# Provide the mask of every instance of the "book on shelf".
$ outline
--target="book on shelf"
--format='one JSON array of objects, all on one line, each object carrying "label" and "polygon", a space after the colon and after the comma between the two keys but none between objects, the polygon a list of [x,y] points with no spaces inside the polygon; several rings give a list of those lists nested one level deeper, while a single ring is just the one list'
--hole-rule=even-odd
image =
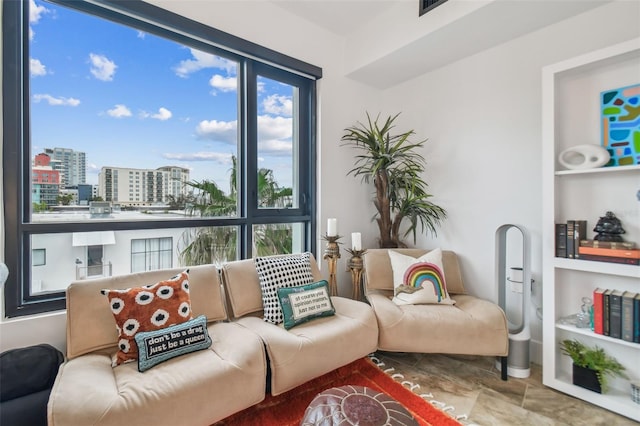
[{"label": "book on shelf", "polygon": [[601,241],[597,240],[581,239],[580,242],[580,246],[583,247],[606,248],[613,249],[624,249],[628,250],[637,248],[635,242],[623,242]]},{"label": "book on shelf", "polygon": [[555,226],[555,257],[567,258],[567,223],[556,223]]},{"label": "book on shelf", "polygon": [[622,326],[622,298],[623,292],[619,290],[613,290],[610,296],[609,323],[610,337],[619,339],[623,336],[621,334]]},{"label": "book on shelf", "polygon": [[640,292],[634,298],[634,311],[633,315],[634,329],[633,334],[634,332],[633,342],[640,343]]},{"label": "book on shelf", "polygon": [[610,336],[610,297],[613,290],[611,289],[606,289],[603,295],[603,335]]},{"label": "book on shelf", "polygon": [[637,294],[629,291],[625,291],[622,296],[622,301],[621,330],[621,338],[626,341],[633,342],[634,328],[634,315],[633,311],[634,307],[634,299]]},{"label": "book on shelf", "polygon": [[570,258],[574,258],[575,249],[574,234],[575,226],[575,222],[572,220],[568,220],[567,223],[567,244],[566,242],[567,250],[567,257]]},{"label": "book on shelf", "polygon": [[604,298],[604,292],[607,290],[600,288],[596,288],[593,293],[593,317],[594,333],[602,335],[603,333],[603,320]]},{"label": "book on shelf", "polygon": [[580,255],[589,254],[594,255],[615,257],[624,258],[640,259],[640,249],[617,249],[607,248],[593,247],[579,246],[578,251]]},{"label": "book on shelf", "polygon": [[579,250],[580,246],[580,240],[585,238],[587,233],[587,220],[574,220],[573,246],[574,252],[574,258],[579,258],[580,256]]},{"label": "book on shelf", "polygon": [[604,262],[623,264],[634,265],[640,265],[640,259],[631,258],[623,257],[618,257],[597,255],[587,254],[581,254],[579,259],[584,260]]}]

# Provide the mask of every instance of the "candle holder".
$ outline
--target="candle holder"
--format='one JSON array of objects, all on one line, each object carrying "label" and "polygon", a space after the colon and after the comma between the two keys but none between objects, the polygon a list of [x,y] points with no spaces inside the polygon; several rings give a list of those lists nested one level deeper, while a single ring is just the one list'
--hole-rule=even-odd
[{"label": "candle holder", "polygon": [[338,241],[341,237],[340,235],[332,236],[325,235],[322,237],[327,243],[324,252],[323,260],[327,260],[329,273],[329,290],[331,296],[337,296],[337,283],[336,278],[337,262],[340,257],[339,243]]},{"label": "candle holder", "polygon": [[364,250],[359,250],[347,249],[346,251],[350,253],[352,257],[350,259],[348,263],[348,268],[351,272],[352,283],[353,287],[353,300],[357,300],[360,301],[361,297],[362,276],[363,268],[363,261],[362,256],[366,253],[366,249]]}]

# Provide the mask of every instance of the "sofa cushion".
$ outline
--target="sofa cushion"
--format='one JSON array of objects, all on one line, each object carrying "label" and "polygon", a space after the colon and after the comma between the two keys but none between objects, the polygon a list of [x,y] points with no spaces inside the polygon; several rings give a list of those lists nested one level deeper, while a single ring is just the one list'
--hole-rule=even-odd
[{"label": "sofa cushion", "polygon": [[316,319],[287,330],[283,327],[270,324],[257,317],[247,316],[235,320],[242,325],[254,332],[262,338],[266,348],[271,371],[271,395],[277,395],[283,393],[312,379],[365,356],[377,349],[378,327],[374,312],[368,304],[342,297],[331,297],[336,315]]},{"label": "sofa cushion", "polygon": [[264,314],[264,320],[273,324],[278,324],[282,323],[284,318],[277,293],[278,288],[299,286],[313,282],[313,274],[311,268],[311,254],[307,252],[305,253],[288,255],[284,256],[275,256],[259,257],[255,258],[255,265],[259,278],[262,295]]},{"label": "sofa cushion", "polygon": [[435,249],[417,258],[401,254],[390,250],[388,254],[392,265],[394,281],[394,295],[393,302],[399,305],[410,304],[428,304],[433,303],[454,304],[447,291],[441,249]]},{"label": "sofa cushion", "polygon": [[335,311],[329,293],[328,284],[326,280],[322,280],[311,284],[287,288],[279,288],[277,292],[282,309],[284,318],[284,325],[285,329],[290,329],[313,319],[323,317],[334,315]]},{"label": "sofa cushion", "polygon": [[135,341],[138,348],[138,371],[143,372],[163,362],[178,356],[209,348],[213,344],[206,327],[207,323],[206,317],[202,315],[184,323],[153,331],[145,332],[140,332],[135,335]]},{"label": "sofa cushion", "polygon": [[118,342],[118,350],[114,359],[114,366],[133,361],[138,360],[138,350],[135,338],[136,333],[161,329],[190,320],[192,316],[189,288],[189,279],[188,270],[166,280],[148,285],[119,290],[102,289],[102,293],[107,296],[116,324],[119,335]]},{"label": "sofa cushion", "polygon": [[127,363],[112,369],[109,350],[98,351],[73,358],[62,365],[51,394],[48,407],[50,426],[84,426],[89,425],[112,426],[139,425],[167,426],[186,425],[211,425],[232,414],[262,401],[265,397],[266,379],[266,362],[263,343],[255,334],[235,323],[218,322],[207,325],[213,342],[210,348],[166,361],[143,373],[138,372],[136,363]]}]

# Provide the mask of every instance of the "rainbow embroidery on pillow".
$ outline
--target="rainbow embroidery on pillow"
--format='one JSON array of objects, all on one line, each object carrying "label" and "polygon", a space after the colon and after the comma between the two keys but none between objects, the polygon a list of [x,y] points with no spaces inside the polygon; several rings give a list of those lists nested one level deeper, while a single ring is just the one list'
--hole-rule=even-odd
[{"label": "rainbow embroidery on pillow", "polygon": [[417,289],[421,287],[427,290],[432,287],[434,292],[437,297],[439,302],[448,297],[443,273],[437,265],[427,262],[420,262],[410,266],[405,272],[403,281],[406,286]]}]

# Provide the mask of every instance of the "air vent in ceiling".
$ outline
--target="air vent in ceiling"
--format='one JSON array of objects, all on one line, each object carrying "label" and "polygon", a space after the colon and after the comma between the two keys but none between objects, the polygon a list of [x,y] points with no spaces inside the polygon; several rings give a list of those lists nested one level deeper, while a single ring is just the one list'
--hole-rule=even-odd
[{"label": "air vent in ceiling", "polygon": [[446,2],[448,0],[419,0],[419,15],[421,16],[436,7]]}]

